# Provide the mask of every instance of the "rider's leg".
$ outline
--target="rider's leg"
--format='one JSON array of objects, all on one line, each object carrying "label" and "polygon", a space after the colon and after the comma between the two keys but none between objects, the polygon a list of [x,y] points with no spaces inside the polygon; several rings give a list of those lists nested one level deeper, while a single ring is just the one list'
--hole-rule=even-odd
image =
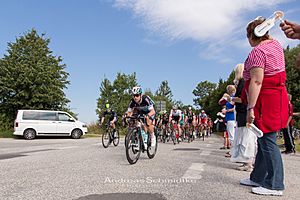
[{"label": "rider's leg", "polygon": [[154,127],[153,122],[151,119],[147,118],[147,123],[148,127],[147,127],[149,134],[150,132],[151,142],[151,146],[155,146],[156,144],[156,139],[154,131]]}]

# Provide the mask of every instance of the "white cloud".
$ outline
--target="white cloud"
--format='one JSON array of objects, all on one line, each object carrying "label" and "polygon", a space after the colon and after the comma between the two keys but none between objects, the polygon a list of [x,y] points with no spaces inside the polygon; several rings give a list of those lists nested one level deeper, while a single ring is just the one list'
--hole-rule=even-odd
[{"label": "white cloud", "polygon": [[192,39],[208,47],[200,54],[209,59],[214,59],[219,58],[224,61],[221,55],[229,48],[235,47],[239,44],[244,44],[245,38],[240,36],[245,34],[245,28],[249,20],[246,15],[254,16],[249,19],[255,18],[257,12],[267,13],[263,16],[268,17],[272,12],[276,10],[276,6],[282,3],[286,3],[288,0],[202,0],[115,0],[114,6],[119,8],[128,9],[132,11],[135,18],[139,19],[144,28],[154,34],[162,37],[171,41],[183,40],[188,39]]}]

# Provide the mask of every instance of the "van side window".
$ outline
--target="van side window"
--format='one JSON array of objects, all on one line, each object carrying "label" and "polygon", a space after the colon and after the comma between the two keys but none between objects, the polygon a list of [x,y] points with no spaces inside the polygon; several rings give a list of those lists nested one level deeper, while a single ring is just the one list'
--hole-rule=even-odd
[{"label": "van side window", "polygon": [[70,116],[64,113],[58,113],[58,117],[59,121],[70,121],[70,119],[72,119]]},{"label": "van side window", "polygon": [[23,112],[23,118],[22,116],[23,120],[38,120],[38,112],[26,111]]},{"label": "van side window", "polygon": [[43,120],[56,121],[56,113],[54,112],[39,112],[39,120]]}]

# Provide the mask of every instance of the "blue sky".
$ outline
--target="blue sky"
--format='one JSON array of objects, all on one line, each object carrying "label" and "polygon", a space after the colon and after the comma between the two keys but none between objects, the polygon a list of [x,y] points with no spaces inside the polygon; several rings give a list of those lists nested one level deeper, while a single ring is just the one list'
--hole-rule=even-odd
[{"label": "blue sky", "polygon": [[[243,62],[251,49],[247,42],[245,35],[245,28],[248,22],[258,16],[268,17],[276,10],[284,10],[286,18],[300,23],[300,0],[173,0],[42,0],[0,0],[0,58],[6,53],[8,42],[12,42],[27,31],[34,27],[39,33],[46,33],[46,37],[51,39],[50,48],[56,55],[62,56],[64,62],[67,66],[66,71],[70,73],[69,79],[71,83],[66,91],[67,98],[71,99],[70,108],[78,114],[80,121],[91,122],[97,119],[95,112],[100,84],[104,77],[113,81],[117,72],[130,73],[136,72],[138,81],[143,88],[148,88],[155,92],[163,80],[168,80],[175,99],[191,105],[194,97],[192,93],[198,82],[206,80],[217,83],[220,78],[226,79],[237,63]],[[280,41],[283,47],[296,45],[300,42],[286,39],[277,26],[271,30],[271,34]]]}]

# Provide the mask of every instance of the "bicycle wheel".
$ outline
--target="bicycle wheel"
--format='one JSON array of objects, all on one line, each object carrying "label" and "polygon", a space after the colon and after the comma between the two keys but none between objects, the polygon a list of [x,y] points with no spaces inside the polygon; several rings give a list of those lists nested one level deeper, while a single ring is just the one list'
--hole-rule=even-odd
[{"label": "bicycle wheel", "polygon": [[140,156],[142,148],[141,146],[142,141],[142,137],[141,136],[138,132],[138,129],[133,129],[128,133],[126,141],[126,157],[129,163],[131,164],[135,164],[138,160]]},{"label": "bicycle wheel", "polygon": [[205,140],[205,136],[206,132],[205,130],[206,129],[202,130],[202,134],[203,142]]},{"label": "bicycle wheel", "polygon": [[174,145],[176,145],[176,132],[174,131],[172,131],[171,136],[172,140]]},{"label": "bicycle wheel", "polygon": [[156,142],[155,146],[152,147],[151,144],[151,138],[149,135],[148,140],[147,154],[149,158],[150,159],[154,158],[155,155],[157,151],[158,143],[157,136],[156,138]]},{"label": "bicycle wheel", "polygon": [[113,142],[114,146],[118,146],[119,142],[119,133],[116,129],[116,131],[113,136]]},{"label": "bicycle wheel", "polygon": [[107,129],[102,135],[102,143],[104,148],[108,148],[109,144],[110,146],[111,140],[111,129]]}]

